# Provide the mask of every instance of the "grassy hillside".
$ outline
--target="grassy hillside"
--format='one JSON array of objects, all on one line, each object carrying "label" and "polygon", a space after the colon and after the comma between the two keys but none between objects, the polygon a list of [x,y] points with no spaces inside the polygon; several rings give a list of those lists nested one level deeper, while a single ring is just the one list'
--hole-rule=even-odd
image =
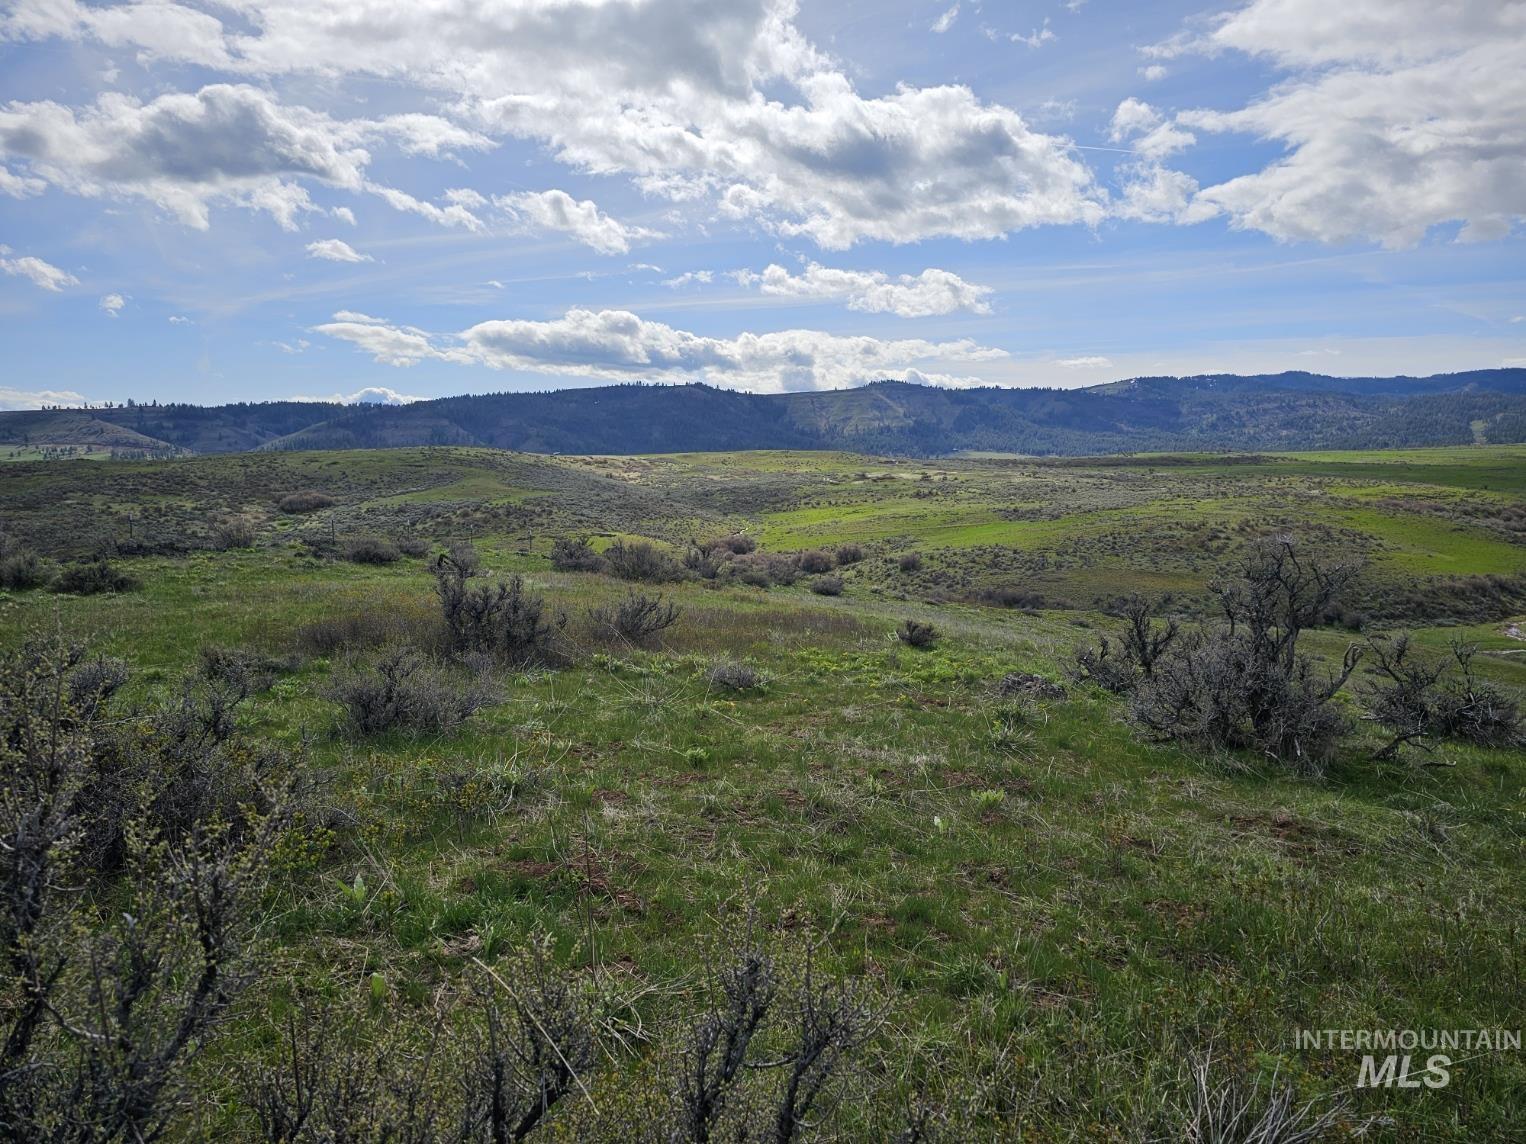
[{"label": "grassy hillside", "polygon": [[50,446],[73,445],[95,450],[113,448],[154,452],[174,451],[166,442],[87,412],[68,410],[11,412],[0,414],[0,440],[7,445],[38,449]]},{"label": "grassy hillside", "polygon": [[[556,1139],[578,1139],[597,1113],[660,1107],[664,1033],[698,1005],[721,918],[750,903],[768,939],[784,950],[819,941],[822,971],[858,978],[885,1015],[827,1129],[828,1138],[889,1140],[918,1098],[941,1108],[946,1139],[1182,1139],[1195,1053],[1241,1085],[1291,1084],[1300,1100],[1348,1102],[1333,1139],[1371,1119],[1364,1140],[1505,1140],[1526,1136],[1526,1056],[1499,1052],[1459,1064],[1447,1089],[1355,1089],[1357,1057],[1294,1048],[1295,1028],[1518,1028],[1522,1023],[1526,752],[1446,742],[1436,758],[1373,762],[1378,730],[1361,723],[1322,778],[1307,778],[1244,752],[1215,755],[1140,740],[1115,696],[1066,680],[1073,645],[1116,626],[1098,604],[1127,590],[1171,597],[1188,622],[1201,613],[1206,585],[1257,535],[1293,529],[1320,555],[1365,562],[1350,609],[1373,628],[1409,625],[1429,653],[1458,635],[1477,644],[1484,677],[1526,696],[1526,646],[1510,629],[1526,612],[1526,447],[1244,457],[1202,454],[1051,462],[993,458],[927,462],[826,451],[554,458],[450,448],[9,465],[0,479],[0,528],[57,559],[110,550],[143,587],[123,594],[0,593],[0,644],[53,629],[129,664],[131,701],[163,695],[208,645],[251,649],[277,666],[239,719],[262,742],[306,746],[333,814],[288,856],[268,907],[268,965],[196,1064],[199,1102],[188,1135],[255,1137],[247,1079],[279,1059],[291,1013],[319,998],[426,1042],[477,972],[544,934],[554,963],[602,989],[619,1036],[555,1118]],[[324,632],[423,633],[437,610],[424,556],[373,567],[336,558],[347,539],[370,534],[440,546],[469,538],[491,571],[518,574],[568,620],[559,667],[493,674],[499,697],[457,731],[356,738],[324,692],[345,658]],[[742,529],[766,552],[861,545],[862,560],[837,568],[842,595],[695,578],[657,587],[682,615],[648,648],[612,639],[587,615],[629,589],[608,574],[552,570],[554,539],[647,537],[673,550]],[[908,617],[935,623],[942,637],[927,651],[898,644],[892,633]],[[219,524],[236,515],[252,526],[253,547],[211,551]],[[762,685],[733,691],[711,678],[717,661],[750,664]],[[1336,625],[1311,633],[1310,650],[1334,659],[1358,634]],[[1001,680],[1018,671],[1061,682],[1057,694],[1002,693]],[[305,489],[335,502],[306,513],[281,512],[279,499]]]},{"label": "grassy hillside", "polygon": [[[840,572],[848,588],[890,600],[969,601],[1014,583],[1056,605],[1088,607],[1133,590],[1197,596],[1215,568],[1248,537],[1288,527],[1312,547],[1365,565],[1351,609],[1389,618],[1481,620],[1526,603],[1522,555],[1526,446],[1376,454],[1163,455],[1095,461],[976,458],[930,462],[825,452],[781,452],[573,458],[455,449],[264,454],[116,464],[106,469],[17,464],[7,468],[4,527],[49,555],[80,558],[102,550],[184,552],[207,546],[218,521],[232,514],[249,518],[268,543],[373,532],[435,540],[500,535],[543,557],[557,535],[645,535],[680,549],[696,539],[737,529],[749,531],[769,550],[796,550],[861,542],[870,558]],[[282,514],[275,503],[284,493],[313,488],[337,497],[335,506],[305,517]],[[898,557],[915,549],[923,558],[919,569],[901,571]],[[1491,612],[1476,590],[1505,600]]]}]

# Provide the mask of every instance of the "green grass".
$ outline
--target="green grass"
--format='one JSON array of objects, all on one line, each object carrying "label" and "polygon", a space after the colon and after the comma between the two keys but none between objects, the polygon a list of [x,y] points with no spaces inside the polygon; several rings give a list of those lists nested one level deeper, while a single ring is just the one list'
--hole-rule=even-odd
[{"label": "green grass", "polygon": [[[56,627],[133,663],[137,698],[166,688],[208,642],[289,652],[305,623],[359,609],[426,618],[434,604],[422,559],[377,569],[313,559],[288,538],[310,531],[415,527],[438,540],[471,526],[490,568],[521,573],[571,618],[572,666],[504,678],[504,699],[448,738],[345,741],[322,690],[334,665],[311,658],[254,701],[248,728],[277,743],[311,739],[314,763],[358,822],[286,885],[272,909],[278,972],[248,995],[208,1064],[230,1135],[249,1130],[227,1062],[269,1052],[280,1010],[297,982],[318,995],[362,997],[374,970],[388,982],[387,1010],[423,1020],[480,957],[548,932],[564,964],[605,966],[661,989],[645,1002],[651,1022],[694,982],[698,956],[726,904],[753,899],[779,943],[825,934],[829,965],[872,981],[891,1009],[874,1053],[891,1094],[844,1113],[851,1138],[885,1139],[895,1131],[895,1097],[921,1085],[951,1100],[979,1076],[987,1093],[958,1139],[1134,1139],[1181,1090],[1185,1054],[1210,1046],[1264,1080],[1275,1074],[1312,1100],[1351,1088],[1358,1058],[1293,1049],[1295,1028],[1521,1027],[1524,995],[1523,753],[1446,745],[1443,767],[1372,764],[1373,733],[1361,732],[1324,780],[1300,779],[1251,759],[1211,760],[1137,741],[1115,700],[1084,688],[1040,705],[1000,701],[993,686],[1009,670],[1059,677],[1072,646],[1111,622],[1088,608],[1021,613],[959,604],[939,576],[1005,579],[999,560],[1047,558],[1036,580],[1082,600],[1144,582],[1199,590],[1249,527],[1308,524],[1359,547],[1388,574],[1521,572],[1526,549],[1498,533],[1390,509],[1353,495],[1345,480],[1456,491],[1526,452],[1489,449],[1492,460],[1317,457],[1202,468],[966,461],[926,466],[817,454],[541,459],[444,450],[23,468],[0,496],[30,527],[50,524],[41,491],[64,503],[99,497],[116,513],[175,502],[184,520],[233,501],[261,516],[261,549],[126,561],[144,589],[121,597],[0,596],[0,642]],[[550,536],[580,530],[681,541],[735,527],[758,530],[765,548],[859,541],[872,547],[841,599],[690,582],[663,588],[685,611],[661,648],[638,652],[599,643],[580,617],[627,590],[603,576],[550,571]],[[1391,1118],[1376,1140],[1502,1140],[1526,1136],[1526,1057],[1505,1053],[1460,1064],[1446,1090],[1351,1092],[1357,1113]],[[1454,634],[1478,643],[1484,672],[1526,694],[1526,647],[1495,622],[1423,628],[1420,643],[1439,652]],[[342,504],[313,518],[282,519],[254,499],[275,488],[322,487],[330,475]],[[748,660],[768,677],[757,692],[717,692],[704,673],[721,656]],[[905,617],[932,620],[944,634],[934,651],[913,653],[891,639]],[[496,501],[540,515],[490,519],[454,508],[457,499]],[[904,577],[891,563],[902,539],[929,557],[926,572]],[[379,891],[359,905],[337,889],[359,873]],[[1350,634],[1315,632],[1310,649],[1337,656]],[[1004,520],[995,511],[1016,504],[1042,506],[1046,519]],[[460,797],[462,775],[503,797]],[[615,1069],[591,1093],[603,1100],[622,1085]]]}]

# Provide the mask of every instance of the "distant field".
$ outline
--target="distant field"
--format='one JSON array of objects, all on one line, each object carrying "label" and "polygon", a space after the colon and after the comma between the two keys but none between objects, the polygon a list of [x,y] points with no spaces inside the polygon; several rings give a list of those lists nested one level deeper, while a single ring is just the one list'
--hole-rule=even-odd
[{"label": "distant field", "polygon": [[[1526,1057],[1502,1053],[1459,1066],[1447,1090],[1356,1090],[1349,1056],[1294,1051],[1293,1028],[1520,1027],[1526,986],[1526,753],[1446,744],[1436,767],[1371,762],[1378,734],[1364,724],[1325,778],[1305,779],[1251,757],[1212,758],[1138,741],[1115,698],[1085,686],[1037,703],[1001,698],[995,685],[1014,670],[1063,681],[1073,645],[1115,625],[1096,605],[1127,590],[1175,594],[1190,620],[1208,582],[1255,536],[1290,528],[1326,557],[1365,560],[1362,608],[1401,604],[1424,649],[1440,653],[1454,636],[1479,644],[1482,674],[1526,696],[1526,643],[1506,630],[1526,613],[1507,586],[1526,573],[1526,447],[1285,456],[907,461],[832,452],[560,458],[455,449],[235,455],[169,462],[16,463],[0,473],[0,528],[60,559],[117,546],[140,591],[91,597],[0,592],[0,648],[54,628],[132,666],[131,700],[162,695],[208,643],[296,657],[241,718],[263,740],[308,748],[354,828],[319,834],[271,909],[277,972],[247,995],[207,1057],[216,1134],[248,1139],[253,1117],[235,1082],[248,1063],[274,1060],[294,993],[373,1000],[381,1021],[428,1021],[480,958],[547,933],[558,961],[630,995],[643,1027],[656,1027],[692,995],[718,912],[748,899],[781,944],[824,934],[827,967],[868,981],[889,1017],[871,1052],[879,1096],[841,1110],[845,1139],[889,1140],[918,1091],[952,1108],[951,1139],[1134,1140],[1165,1133],[1188,1053],[1210,1048],[1248,1077],[1294,1084],[1300,1100],[1349,1096],[1353,1115],[1387,1117],[1364,1140],[1526,1139]],[[519,572],[569,619],[567,667],[501,676],[502,699],[447,736],[344,738],[326,688],[341,656],[315,653],[301,633],[315,622],[374,614],[422,627],[436,611],[426,556],[376,568],[334,559],[326,546],[362,534],[474,543],[493,572]],[[650,537],[672,551],[736,529],[755,535],[764,551],[861,544],[863,561],[839,568],[843,595],[697,579],[657,588],[683,610],[679,623],[646,651],[600,638],[586,611],[621,599],[629,586],[602,574],[552,571],[548,552],[558,536]],[[767,683],[746,693],[718,689],[706,674],[723,657],[755,665]],[[590,1077],[593,1103],[629,1100],[642,1075],[635,1066]],[[930,652],[905,649],[891,633],[907,617],[934,622],[943,636]],[[256,545],[228,552],[205,547],[227,516],[248,517]],[[279,497],[308,488],[334,496],[336,504],[301,516],[279,512]],[[1336,626],[1313,633],[1309,648],[1333,661],[1358,634]],[[978,602],[999,587],[1043,596],[1027,610]],[[358,903],[348,889],[360,874],[374,896]]]},{"label": "distant field", "polygon": [[39,448],[15,445],[0,445],[0,462],[28,462],[62,460],[102,460],[111,459],[112,449],[107,447],[84,445],[75,445],[49,448],[45,447]]},{"label": "distant field", "polygon": [[[611,457],[550,457],[463,448],[216,456],[169,462],[118,462],[100,470],[57,463],[8,467],[4,502],[7,527],[57,555],[81,555],[125,540],[141,552],[202,546],[219,516],[244,515],[269,539],[366,531],[437,538],[501,535],[543,555],[556,535],[648,536],[679,548],[718,531],[745,530],[772,551],[854,544],[867,545],[872,558],[842,572],[848,586],[887,598],[972,599],[992,589],[1019,586],[1058,604],[1085,607],[1130,590],[1198,594],[1218,566],[1249,537],[1288,529],[1316,549],[1364,564],[1363,582],[1378,594],[1395,584],[1440,596],[1449,577],[1519,577],[1526,573],[1526,446],[1268,456],[1156,455],[1133,458],[901,460],[822,451]],[[340,503],[309,518],[282,517],[273,504],[284,493],[309,487],[332,492]],[[895,567],[901,553],[914,549],[923,557],[921,569],[908,574]]]}]

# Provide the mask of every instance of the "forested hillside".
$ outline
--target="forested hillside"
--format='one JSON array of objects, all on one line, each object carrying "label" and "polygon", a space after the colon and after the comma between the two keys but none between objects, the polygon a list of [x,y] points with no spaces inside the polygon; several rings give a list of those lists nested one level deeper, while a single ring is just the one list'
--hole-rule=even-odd
[{"label": "forested hillside", "polygon": [[786,448],[864,450],[930,457],[972,451],[1054,455],[1197,449],[1360,449],[1526,441],[1526,369],[1501,369],[1418,378],[1340,378],[1304,373],[1141,378],[1078,390],[990,388],[954,390],[890,381],[842,391],[755,395],[703,386],[624,385],[545,392],[459,396],[398,406],[280,402],[212,407],[137,404],[101,409],[0,414],[0,444],[99,444],[117,432],[123,446],[195,453],[455,445],[487,446],[528,452],[620,454]]}]

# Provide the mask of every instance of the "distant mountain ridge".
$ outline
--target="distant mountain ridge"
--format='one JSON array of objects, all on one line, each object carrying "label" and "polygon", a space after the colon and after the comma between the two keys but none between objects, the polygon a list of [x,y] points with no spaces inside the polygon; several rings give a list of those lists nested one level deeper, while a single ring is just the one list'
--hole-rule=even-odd
[{"label": "distant mountain ridge", "polygon": [[182,404],[0,413],[0,444],[88,444],[154,452],[224,453],[266,449],[334,449],[444,445],[483,446],[539,453],[642,453],[797,448],[935,455],[966,451],[1072,455],[1169,450],[1361,449],[1526,441],[1526,368],[1506,368],[1419,377],[1345,378],[1309,373],[1136,378],[1080,389],[945,389],[889,380],[848,390],[770,395],[748,394],[701,385],[622,385],[543,392],[459,396],[396,406],[278,402],[204,407]]}]

